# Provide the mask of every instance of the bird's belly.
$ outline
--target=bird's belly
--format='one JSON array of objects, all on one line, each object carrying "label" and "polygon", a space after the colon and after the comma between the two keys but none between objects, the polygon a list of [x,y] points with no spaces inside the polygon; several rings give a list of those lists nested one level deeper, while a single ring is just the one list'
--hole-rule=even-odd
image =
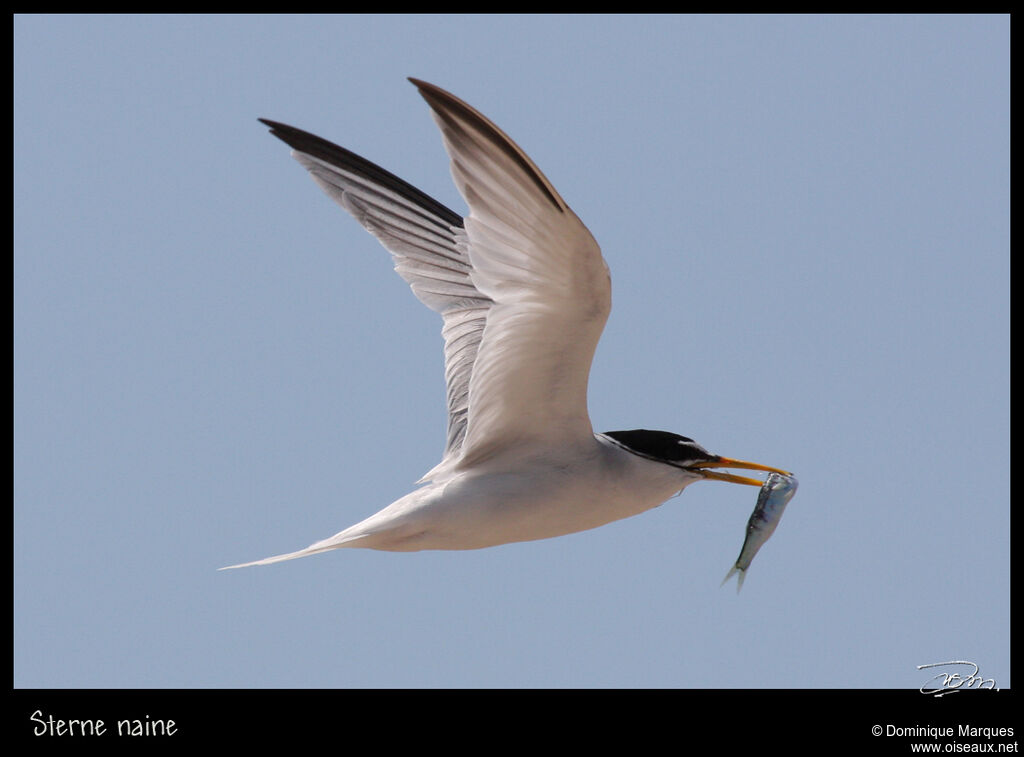
[{"label": "bird's belly", "polygon": [[549,538],[590,529],[637,514],[660,504],[667,495],[639,492],[598,476],[571,475],[555,468],[529,474],[491,474],[456,479],[404,505],[403,501],[416,497],[417,491],[380,513],[394,509],[390,524],[356,546],[395,551],[478,549],[507,543]]}]

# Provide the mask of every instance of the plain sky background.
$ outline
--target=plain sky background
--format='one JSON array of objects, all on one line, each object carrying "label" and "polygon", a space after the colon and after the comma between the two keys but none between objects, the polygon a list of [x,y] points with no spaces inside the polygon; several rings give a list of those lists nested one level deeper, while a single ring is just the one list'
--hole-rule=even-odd
[{"label": "plain sky background", "polygon": [[[928,679],[918,664],[971,659],[1002,688],[1009,688],[1009,16],[935,16],[268,16],[15,16],[14,21],[14,686],[19,687],[208,688],[487,687],[918,688]],[[440,320],[413,297],[378,243],[326,197],[256,117],[292,123],[364,155],[462,213],[437,128],[407,75],[439,84],[484,112],[523,147],[597,237],[613,275],[613,310],[593,365],[589,403],[595,430],[658,428],[692,436],[713,452],[794,470],[801,485],[773,539],[759,552],[740,595],[720,581],[738,554],[757,490],[717,483],[698,484],[648,514],[569,537],[462,553],[341,551],[264,568],[217,572],[219,567],[296,549],[337,532],[403,495],[439,459],[445,435]]]}]

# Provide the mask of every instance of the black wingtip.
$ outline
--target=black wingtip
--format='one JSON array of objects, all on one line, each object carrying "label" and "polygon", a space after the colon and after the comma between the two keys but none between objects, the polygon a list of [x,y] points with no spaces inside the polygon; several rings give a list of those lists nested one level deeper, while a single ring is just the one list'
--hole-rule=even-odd
[{"label": "black wingtip", "polygon": [[283,141],[294,149],[319,157],[326,157],[334,153],[344,153],[348,155],[348,151],[324,139],[304,130],[279,122],[259,117],[259,121],[270,128],[270,133]]},{"label": "black wingtip", "polygon": [[268,119],[260,118],[258,120],[270,128],[270,133],[290,146],[294,151],[308,155],[340,168],[352,171],[367,177],[373,181],[389,188],[438,217],[451,227],[462,227],[464,222],[461,216],[420,190],[378,165],[344,148],[304,130]]},{"label": "black wingtip", "polygon": [[407,77],[408,81],[412,83],[417,89],[419,93],[435,111],[445,103],[455,104],[455,107],[462,106],[462,108],[472,111],[473,109],[453,95],[442,88],[425,81],[412,77]]},{"label": "black wingtip", "polygon": [[470,124],[495,146],[511,158],[533,182],[559,212],[564,212],[568,206],[539,169],[526,154],[511,138],[484,115],[464,101],[440,87],[412,77],[407,77],[417,88],[420,94],[432,109],[436,115],[454,128],[461,128],[452,120],[454,115],[465,122]]},{"label": "black wingtip", "polygon": [[259,122],[270,128],[270,133],[292,146],[292,140],[305,135],[317,139],[315,136],[296,128],[283,123],[263,118],[258,118]]}]

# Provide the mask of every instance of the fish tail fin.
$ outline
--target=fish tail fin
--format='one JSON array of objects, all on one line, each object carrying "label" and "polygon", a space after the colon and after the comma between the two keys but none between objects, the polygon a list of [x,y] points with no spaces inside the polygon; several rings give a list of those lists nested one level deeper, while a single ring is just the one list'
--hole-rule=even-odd
[{"label": "fish tail fin", "polygon": [[725,576],[720,585],[723,586],[735,573],[737,576],[737,594],[739,593],[745,579],[746,571],[740,568],[736,565],[734,565]]}]

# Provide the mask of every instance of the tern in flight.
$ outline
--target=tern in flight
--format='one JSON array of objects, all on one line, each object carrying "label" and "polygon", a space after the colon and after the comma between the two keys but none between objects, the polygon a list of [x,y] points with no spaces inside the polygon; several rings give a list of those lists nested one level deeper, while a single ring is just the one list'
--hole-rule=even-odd
[{"label": "tern in flight", "polygon": [[589,231],[532,161],[508,136],[474,108],[437,86],[410,78],[429,105],[449,155],[453,179],[470,212],[464,218],[386,170],[326,140],[284,124],[261,119],[329,195],[380,241],[419,300],[441,315],[448,411],[446,446],[442,460],[419,481],[423,485],[368,518],[304,549],[231,567],[273,563],[342,548],[367,548],[393,551],[464,550],[560,536],[601,526],[652,509],[694,482],[707,479],[759,486],[762,481],[712,469],[735,468],[785,473],[776,468],[714,455],[685,435],[642,429],[594,433],[587,412],[587,383],[593,355],[610,310],[610,276],[599,247]]}]

